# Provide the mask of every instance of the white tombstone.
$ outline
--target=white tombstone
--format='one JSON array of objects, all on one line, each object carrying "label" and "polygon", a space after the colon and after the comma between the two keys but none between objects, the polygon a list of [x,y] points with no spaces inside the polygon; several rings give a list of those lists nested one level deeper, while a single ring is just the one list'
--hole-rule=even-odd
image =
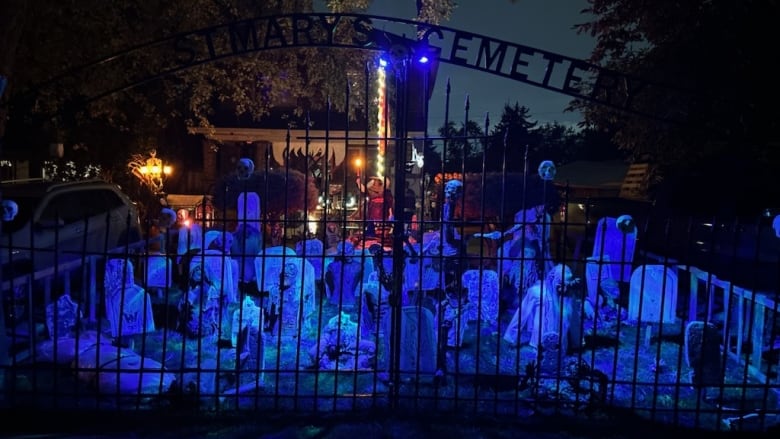
[{"label": "white tombstone", "polygon": [[238,296],[239,268],[238,261],[231,257],[231,248],[233,244],[233,235],[227,231],[219,230],[209,230],[204,237],[204,249],[209,252],[210,257],[219,257],[225,260],[219,262],[224,265],[224,273],[220,273],[220,280],[221,286],[229,304],[238,303],[239,299]]},{"label": "white tombstone", "polygon": [[237,287],[235,284],[235,277],[233,271],[235,261],[232,260],[220,250],[211,249],[204,252],[204,261],[206,265],[207,275],[209,279],[223,295],[223,305],[238,303],[238,298]]},{"label": "white tombstone", "polygon": [[499,296],[500,286],[498,274],[495,270],[479,270],[473,269],[464,271],[462,278],[462,285],[467,290],[468,304],[469,310],[468,314],[471,320],[478,320],[485,324],[494,331],[498,331],[499,303]]},{"label": "white tombstone", "polygon": [[218,242],[218,239],[223,232],[216,230],[207,230],[204,236],[204,249],[208,249],[212,247],[212,243],[216,245],[215,242]]},{"label": "white tombstone", "polygon": [[316,280],[322,280],[325,251],[324,250],[324,245],[322,241],[318,239],[310,239],[301,241],[296,244],[296,248],[295,250],[297,255],[306,258],[312,265],[315,271]]},{"label": "white tombstone", "polygon": [[233,241],[230,250],[231,257],[235,260],[238,267],[237,276],[240,282],[247,283],[252,283],[256,282],[255,259],[262,250],[263,243],[262,232],[253,225],[245,224],[239,224],[236,230],[233,234]]},{"label": "white tombstone", "polygon": [[239,224],[248,224],[259,230],[263,230],[260,223],[261,217],[261,209],[260,198],[258,194],[254,192],[241,192],[237,198],[237,217]]},{"label": "white tombstone", "polygon": [[144,289],[134,283],[133,263],[124,259],[111,259],[107,261],[104,280],[106,312],[110,325],[112,337],[118,337],[139,334],[155,330],[151,301]]},{"label": "white tombstone", "polygon": [[269,291],[272,286],[278,284],[280,280],[280,276],[283,260],[290,259],[299,259],[293,249],[283,246],[278,246],[274,247],[268,247],[254,257],[254,267],[257,274],[256,276],[257,286],[259,291]]},{"label": "white tombstone", "polygon": [[82,314],[78,304],[72,300],[68,294],[63,294],[58,300],[50,304],[46,308],[46,322],[50,337],[53,339],[68,338],[74,338],[79,327]]},{"label": "white tombstone", "polygon": [[187,336],[200,338],[205,337],[215,338],[219,337],[230,338],[228,327],[230,322],[225,295],[222,290],[223,266],[223,257],[218,251],[209,250],[204,254],[197,254],[191,258],[188,269],[190,288],[181,298],[179,305],[179,326]]},{"label": "white tombstone", "polygon": [[[437,356],[438,352],[435,319],[432,312],[428,308],[420,306],[403,306],[401,320],[400,361],[400,369],[402,373],[434,373],[437,368]],[[385,348],[388,348],[389,337],[385,337]]]},{"label": "white tombstone", "polygon": [[406,259],[404,277],[404,291],[423,291],[423,292],[436,290],[442,287],[443,283],[444,272],[440,269],[439,258],[434,255],[424,253],[420,245],[416,244],[413,247],[416,253],[416,256],[407,255]]},{"label": "white tombstone", "polygon": [[169,288],[173,285],[173,280],[172,276],[173,270],[173,261],[167,255],[158,253],[147,254],[145,258],[146,263],[145,268],[145,285],[148,291],[157,290],[158,296],[162,297],[163,291]]},{"label": "white tombstone", "polygon": [[182,257],[186,254],[193,250],[202,248],[203,244],[203,238],[204,238],[202,229],[200,225],[196,223],[193,223],[188,226],[183,226],[179,229],[178,234],[177,263],[181,263]]},{"label": "white tombstone", "polygon": [[363,265],[354,256],[354,247],[348,242],[342,242],[337,245],[338,257],[328,265],[324,278],[325,292],[331,303],[341,306],[343,308],[351,310],[357,305],[356,296],[361,293],[359,291],[363,275]]},{"label": "white tombstone", "polygon": [[626,232],[621,231],[617,225],[617,218],[611,217],[604,217],[599,220],[596,228],[592,260],[600,261],[604,264],[604,268],[610,270],[612,279],[621,282],[626,282],[630,281],[633,269],[633,261],[636,249],[637,231],[636,225],[632,231]]},{"label": "white tombstone", "polygon": [[660,265],[643,265],[634,270],[630,280],[630,288],[628,310],[628,320],[634,322],[638,321],[642,323],[674,323],[676,319],[676,312],[678,289],[678,279],[676,273],[670,268]]},{"label": "white tombstone", "polygon": [[[282,306],[283,313],[280,317],[283,335],[297,335],[298,331],[310,332],[316,313],[316,287],[314,269],[312,265],[302,257],[297,256],[293,250],[287,247],[280,246],[268,248],[255,258],[255,268],[257,275],[257,286],[259,291],[269,291],[269,303],[263,305],[267,312],[272,304],[277,307]],[[302,315],[297,309],[302,306]]]}]

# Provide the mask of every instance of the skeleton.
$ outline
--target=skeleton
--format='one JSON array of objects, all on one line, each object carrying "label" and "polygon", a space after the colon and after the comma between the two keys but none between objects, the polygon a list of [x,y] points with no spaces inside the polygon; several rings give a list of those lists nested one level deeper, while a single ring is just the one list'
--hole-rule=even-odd
[{"label": "skeleton", "polygon": [[254,171],[255,166],[252,160],[248,158],[241,158],[238,162],[236,166],[236,170],[237,176],[239,180],[246,180],[250,178]]},{"label": "skeleton", "polygon": [[[534,242],[541,252],[540,268],[546,273],[552,269],[553,263],[550,240],[551,236],[551,227],[552,219],[545,209],[545,205],[539,205],[527,209],[518,211],[514,217],[514,225],[510,229],[503,231],[497,231],[486,233],[477,233],[472,236],[496,240],[500,240],[509,235],[513,236],[510,242],[517,242],[513,245],[517,248],[522,248],[529,245]],[[506,258],[510,255],[501,255]]]},{"label": "skeleton", "polygon": [[160,213],[159,220],[159,227],[162,229],[166,229],[172,227],[176,224],[177,220],[177,216],[176,212],[172,209],[168,208],[163,208]]},{"label": "skeleton", "polygon": [[549,160],[544,160],[539,166],[538,170],[539,176],[543,179],[541,180],[549,181],[553,180],[556,174],[556,168],[553,162]]},{"label": "skeleton", "polygon": [[447,283],[449,287],[455,287],[454,283],[459,283],[461,274],[459,256],[463,254],[463,240],[454,223],[456,205],[462,196],[463,190],[463,183],[459,180],[449,180],[445,185],[444,191],[445,195],[445,203],[443,207],[442,220],[442,231],[441,254],[445,258],[445,271],[447,274]]},{"label": "skeleton", "polygon": [[12,221],[16,216],[18,214],[19,208],[17,203],[11,200],[2,200],[3,217],[3,221]]}]

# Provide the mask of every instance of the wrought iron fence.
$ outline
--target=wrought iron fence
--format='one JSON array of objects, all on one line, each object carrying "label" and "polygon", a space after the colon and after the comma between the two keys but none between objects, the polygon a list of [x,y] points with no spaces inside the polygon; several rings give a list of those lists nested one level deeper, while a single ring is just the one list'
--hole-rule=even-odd
[{"label": "wrought iron fence", "polygon": [[[227,218],[219,212],[208,230],[196,222],[159,231],[133,246],[92,255],[39,272],[3,279],[5,322],[10,358],[4,372],[3,400],[9,404],[57,408],[120,407],[137,411],[182,405],[229,411],[253,410],[346,411],[380,407],[419,410],[441,410],[521,416],[544,408],[586,415],[623,407],[662,423],[711,428],[765,428],[775,422],[777,402],[776,290],[758,286],[758,275],[775,276],[776,259],[740,259],[741,248],[723,249],[725,242],[749,242],[748,232],[777,239],[769,225],[715,233],[719,224],[708,225],[712,234],[696,236],[689,226],[685,253],[665,221],[662,236],[653,235],[659,226],[655,216],[631,212],[574,223],[561,218],[561,210],[534,206],[509,219],[468,216],[468,212],[484,212],[489,195],[469,210],[457,202],[473,203],[468,174],[459,185],[441,185],[439,216],[424,213],[376,219],[372,232],[365,212],[279,221],[285,229],[276,243],[266,218]],[[723,264],[751,264],[755,285],[730,280]],[[577,248],[574,236],[585,242]]]},{"label": "wrought iron fence", "polygon": [[[461,412],[523,417],[544,409],[592,417],[625,408],[659,423],[717,429],[764,429],[776,423],[778,382],[777,303],[779,240],[765,217],[751,224],[666,216],[647,203],[609,205],[610,200],[573,200],[552,178],[555,168],[544,162],[538,172],[487,171],[484,166],[488,136],[475,137],[381,138],[388,150],[409,153],[386,160],[395,170],[370,181],[341,168],[343,182],[359,177],[356,207],[328,187],[314,203],[306,196],[310,175],[287,167],[273,177],[271,167],[229,176],[214,194],[216,211],[167,226],[151,222],[141,242],[93,253],[31,273],[3,270],[3,300],[8,359],[4,372],[2,399],[8,405],[53,408],[119,408],[138,410],[197,406],[205,410],[334,412],[378,408]],[[462,147],[460,169],[418,167],[412,147],[435,151],[447,163],[447,149],[457,142],[478,146],[468,155]],[[408,205],[402,195],[411,188]]]}]

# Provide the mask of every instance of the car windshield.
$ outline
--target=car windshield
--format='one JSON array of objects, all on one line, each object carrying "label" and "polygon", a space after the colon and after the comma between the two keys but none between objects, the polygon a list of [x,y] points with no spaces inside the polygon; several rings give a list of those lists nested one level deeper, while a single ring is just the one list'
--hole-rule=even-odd
[{"label": "car windshield", "polygon": [[4,221],[2,224],[2,230],[3,234],[15,232],[24,227],[31,219],[35,209],[40,200],[38,197],[26,196],[8,196],[5,198],[17,202],[18,208],[18,212],[12,221]]}]

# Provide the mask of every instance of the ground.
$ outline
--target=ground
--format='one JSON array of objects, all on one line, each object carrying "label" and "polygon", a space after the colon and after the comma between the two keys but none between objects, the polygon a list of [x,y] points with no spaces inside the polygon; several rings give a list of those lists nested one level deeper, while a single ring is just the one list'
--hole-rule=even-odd
[{"label": "ground", "polygon": [[[227,345],[217,349],[204,340],[187,339],[168,327],[134,340],[134,349],[159,362],[185,386],[160,396],[153,393],[148,398],[114,398],[115,390],[96,397],[93,383],[76,380],[72,364],[20,364],[6,377],[15,406],[110,407],[120,404],[132,411],[194,409],[208,413],[261,412],[343,413],[371,410],[406,410],[418,413],[447,413],[524,420],[556,414],[569,418],[598,422],[614,418],[615,413],[628,413],[653,425],[686,427],[711,431],[720,429],[763,430],[777,424],[776,415],[764,411],[777,407],[777,395],[748,374],[745,368],[729,358],[725,363],[724,386],[709,388],[704,399],[691,385],[690,370],[684,358],[681,325],[670,325],[660,334],[658,328],[638,327],[622,321],[600,325],[595,334],[583,334],[583,346],[564,357],[537,356],[538,352],[527,345],[512,347],[499,337],[510,315],[506,312],[499,332],[470,328],[461,349],[446,351],[447,365],[443,376],[432,373],[389,375],[380,371],[319,371],[312,367],[305,353],[316,338],[312,335],[293,342],[266,336],[265,369],[259,385],[253,366]],[[334,315],[333,306],[323,302],[323,315]],[[115,372],[105,372],[101,378],[110,380]],[[746,420],[730,419],[746,414],[751,414]],[[216,393],[204,390],[218,388]]]}]

